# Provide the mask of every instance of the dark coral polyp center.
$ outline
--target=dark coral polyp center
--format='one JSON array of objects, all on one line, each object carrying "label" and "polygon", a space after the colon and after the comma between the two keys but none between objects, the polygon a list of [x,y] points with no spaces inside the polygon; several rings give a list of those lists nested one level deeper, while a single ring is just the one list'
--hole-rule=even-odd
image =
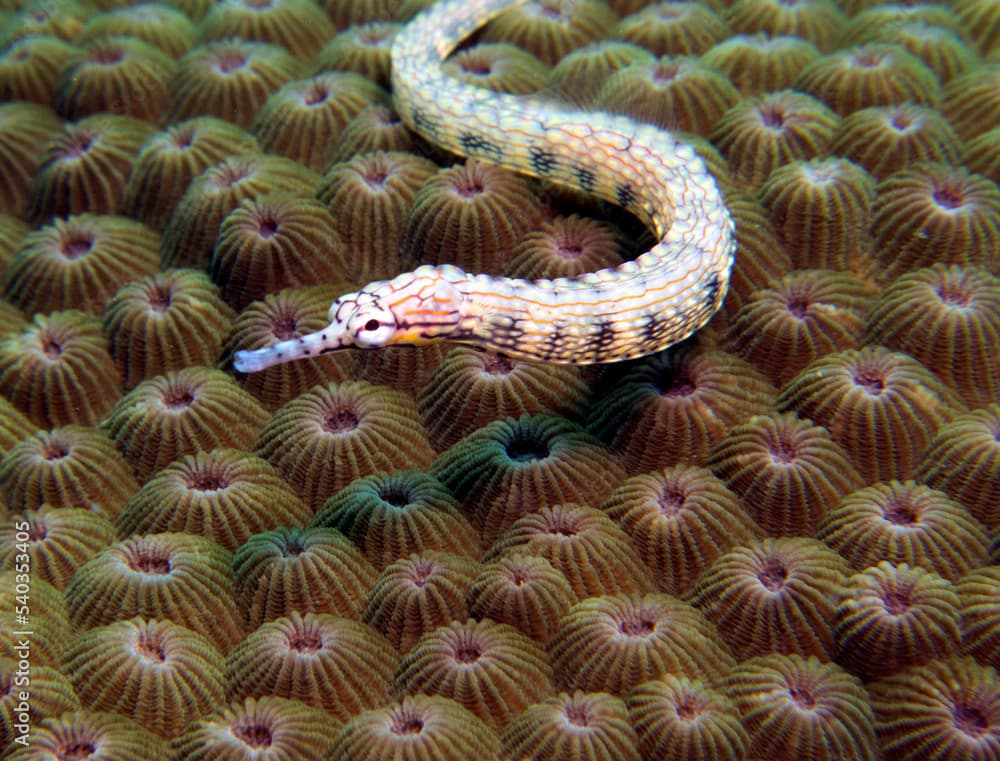
[{"label": "dark coral polyp center", "polygon": [[167,312],[172,303],[172,290],[168,287],[155,287],[149,293],[147,297],[147,302],[150,308],[153,312],[161,314]]},{"label": "dark coral polyp center", "polygon": [[874,369],[862,369],[853,375],[854,383],[868,393],[876,396],[881,394],[886,388],[885,374]]},{"label": "dark coral polyp center", "polygon": [[353,410],[345,408],[341,408],[330,412],[324,416],[322,426],[325,431],[336,434],[344,433],[358,429],[360,418]]},{"label": "dark coral polyp center", "polygon": [[101,48],[94,52],[90,60],[94,63],[101,65],[115,65],[122,62],[125,57],[125,53],[123,49],[119,47]]},{"label": "dark coral polyp center", "polygon": [[59,460],[68,457],[71,450],[67,443],[60,441],[48,441],[43,446],[41,452],[42,457],[47,461]]},{"label": "dark coral polyp center", "polygon": [[482,655],[482,649],[474,643],[466,643],[455,649],[454,658],[457,662],[466,664],[473,663],[480,659]]},{"label": "dark coral polyp center", "polygon": [[952,712],[953,720],[956,728],[968,735],[978,738],[990,731],[990,723],[979,707],[960,703],[955,706]]},{"label": "dark coral polyp center", "polygon": [[488,374],[493,375],[505,375],[511,372],[514,366],[511,360],[502,356],[491,354],[483,356],[483,371]]},{"label": "dark coral polyp center", "polygon": [[619,623],[619,628],[620,632],[628,636],[646,636],[654,632],[656,628],[655,621],[649,617],[641,614],[635,614],[627,617]]},{"label": "dark coral polyp center", "polygon": [[72,235],[63,241],[60,249],[62,254],[66,259],[73,260],[79,259],[89,253],[93,249],[94,242],[91,236],[79,235]]},{"label": "dark coral polyp center", "polygon": [[59,748],[57,758],[61,761],[84,761],[92,757],[97,751],[97,745],[93,743],[85,741],[76,741]]},{"label": "dark coral polyp center", "polygon": [[660,395],[667,397],[684,397],[693,395],[696,390],[696,386],[692,380],[681,375],[671,373],[662,377],[657,385]]},{"label": "dark coral polyp center", "polygon": [[590,723],[590,716],[585,706],[574,704],[570,704],[565,710],[564,714],[568,723],[574,726],[581,727],[587,727]]},{"label": "dark coral polyp center", "polygon": [[383,501],[397,508],[403,508],[410,504],[412,500],[412,495],[408,489],[401,485],[390,485],[380,491],[379,496]]},{"label": "dark coral polyp center", "polygon": [[696,696],[690,695],[684,695],[678,702],[675,707],[676,714],[681,720],[690,721],[697,719],[703,713],[703,706]]},{"label": "dark coral polyp center", "polygon": [[424,728],[424,722],[420,717],[409,714],[406,714],[396,717],[391,726],[391,733],[398,735],[413,735],[420,734]]},{"label": "dark coral polyp center", "polygon": [[656,84],[667,84],[674,80],[679,75],[679,68],[676,64],[664,63],[654,67],[651,73],[651,79]]},{"label": "dark coral polyp center", "polygon": [[944,305],[955,308],[968,308],[972,302],[973,294],[969,288],[963,283],[948,282],[940,285],[937,290],[938,295]]},{"label": "dark coral polyp center", "polygon": [[682,490],[666,487],[661,492],[657,501],[660,514],[669,517],[679,514],[682,510],[686,500],[686,495]]},{"label": "dark coral polyp center", "polygon": [[783,562],[775,558],[769,558],[764,564],[757,575],[760,582],[766,589],[772,592],[776,592],[782,588],[788,579],[788,570]]},{"label": "dark coral polyp center", "polygon": [[298,321],[296,317],[292,316],[283,316],[275,319],[271,324],[270,332],[277,340],[282,341],[294,337],[298,334]]},{"label": "dark coral polyp center", "polygon": [[190,490],[210,492],[226,489],[230,484],[230,480],[226,474],[220,470],[212,469],[205,471],[199,471],[189,474],[186,480],[186,485]]},{"label": "dark coral polyp center", "polygon": [[311,89],[305,96],[303,101],[306,106],[316,106],[324,104],[329,98],[330,94],[328,88],[317,86]]},{"label": "dark coral polyp center", "polygon": [[762,108],[758,110],[762,124],[767,127],[774,129],[780,128],[784,126],[786,118],[785,110],[777,106],[773,106],[766,108]]},{"label": "dark coral polyp center", "polygon": [[189,407],[195,402],[195,396],[189,389],[171,389],[163,394],[163,404],[168,409],[181,409]]},{"label": "dark coral polyp center", "polygon": [[804,296],[790,296],[786,302],[786,308],[791,315],[799,319],[803,319],[808,313],[811,304],[811,300]]},{"label": "dark coral polyp center", "polygon": [[884,518],[889,522],[900,526],[915,525],[918,521],[918,512],[912,504],[901,502],[891,502],[884,510]]},{"label": "dark coral polyp center", "polygon": [[512,461],[521,462],[529,462],[535,460],[543,459],[549,455],[549,449],[545,442],[536,439],[528,436],[515,436],[507,445],[505,449],[507,455]]},{"label": "dark coral polyp center", "polygon": [[234,736],[250,748],[259,749],[269,748],[272,743],[272,733],[268,727],[257,724],[250,724],[236,726],[233,731]]},{"label": "dark coral polyp center", "polygon": [[891,615],[897,616],[905,614],[911,607],[912,603],[912,589],[907,586],[888,591],[883,595],[883,604],[886,611]]},{"label": "dark coral polyp center", "polygon": [[789,464],[795,461],[798,456],[798,448],[795,441],[791,441],[780,436],[777,440],[771,442],[769,449],[772,461],[777,464]]},{"label": "dark coral polyp center", "polygon": [[171,573],[171,564],[169,558],[153,552],[140,552],[129,559],[129,567],[135,571],[149,574],[164,575]]},{"label": "dark coral polyp center", "polygon": [[280,226],[279,221],[275,215],[266,214],[258,218],[257,223],[257,232],[260,237],[264,239],[269,239],[275,236],[278,232]]},{"label": "dark coral polyp center", "polygon": [[961,188],[946,184],[936,188],[933,194],[934,201],[941,207],[948,210],[953,210],[962,206],[965,202],[965,195]]},{"label": "dark coral polyp center", "polygon": [[157,642],[146,639],[144,639],[136,644],[136,652],[141,656],[147,660],[162,663],[166,661],[166,654],[162,646]]},{"label": "dark coral polyp center", "polygon": [[789,694],[792,700],[802,709],[809,710],[815,708],[816,702],[815,697],[810,689],[800,686],[789,688]]},{"label": "dark coral polyp center", "polygon": [[62,343],[49,336],[43,336],[41,342],[41,349],[43,354],[49,359],[55,360],[62,356],[63,348]]},{"label": "dark coral polyp center", "polygon": [[221,73],[226,74],[236,71],[245,67],[247,63],[246,55],[239,51],[227,51],[217,58],[216,67]]},{"label": "dark coral polyp center", "polygon": [[323,648],[323,641],[317,632],[309,632],[299,632],[294,637],[289,639],[289,648],[297,652],[316,652]]}]

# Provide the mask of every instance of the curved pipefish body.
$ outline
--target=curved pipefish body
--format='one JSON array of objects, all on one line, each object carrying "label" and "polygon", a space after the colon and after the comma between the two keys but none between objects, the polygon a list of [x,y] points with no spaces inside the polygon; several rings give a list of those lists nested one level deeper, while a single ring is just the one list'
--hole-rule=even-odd
[{"label": "curved pipefish body", "polygon": [[323,330],[257,350],[235,352],[234,367],[241,372],[257,371],[278,363],[349,347],[370,348],[401,344],[419,345],[441,340],[476,345],[514,358],[559,363],[588,364],[614,362],[654,353],[692,334],[717,311],[727,290],[734,253],[733,223],[714,180],[694,150],[666,131],[619,116],[565,109],[533,97],[502,94],[461,83],[442,74],[440,63],[469,34],[498,13],[525,0],[444,0],[419,15],[397,35],[392,50],[392,79],[396,108],[406,124],[427,139],[454,152],[578,189],[617,204],[636,216],[654,232],[659,242],[631,262],[577,277],[532,281],[467,273],[455,266],[423,266],[388,281],[373,282],[334,301],[329,312],[330,325]]}]

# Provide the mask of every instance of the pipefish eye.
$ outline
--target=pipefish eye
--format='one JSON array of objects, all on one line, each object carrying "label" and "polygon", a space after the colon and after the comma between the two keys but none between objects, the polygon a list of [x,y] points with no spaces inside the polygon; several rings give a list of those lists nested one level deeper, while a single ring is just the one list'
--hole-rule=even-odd
[{"label": "pipefish eye", "polygon": [[378,329],[381,324],[378,320],[374,319],[369,319],[363,327],[364,330],[369,331],[374,331]]}]

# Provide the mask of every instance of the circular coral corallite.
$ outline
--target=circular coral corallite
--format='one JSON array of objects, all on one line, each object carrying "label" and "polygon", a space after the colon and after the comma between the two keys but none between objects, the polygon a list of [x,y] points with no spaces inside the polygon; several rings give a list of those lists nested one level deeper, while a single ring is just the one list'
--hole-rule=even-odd
[{"label": "circular coral corallite", "polygon": [[507,725],[501,736],[503,748],[510,758],[538,761],[562,761],[566,759],[585,758],[589,761],[640,761],[635,732],[630,724],[625,705],[620,698],[604,693],[587,693],[578,691],[573,693],[563,693],[546,699],[528,708]]},{"label": "circular coral corallite", "polygon": [[408,468],[423,469],[430,465],[433,453],[412,399],[399,391],[361,381],[355,381],[317,386],[289,402],[277,411],[261,430],[256,452],[277,467],[301,497],[314,509],[318,509],[326,499],[356,479],[379,472]]},{"label": "circular coral corallite", "polygon": [[870,700],[876,719],[875,727],[884,756],[889,761],[908,761],[917,757],[931,761],[990,761],[1000,754],[1000,681],[995,669],[977,663],[971,658],[951,658],[918,666],[869,685]]},{"label": "circular coral corallite", "polygon": [[576,596],[581,599],[595,595],[652,591],[653,580],[626,534],[602,510],[578,504],[563,503],[544,507],[522,516],[493,542],[484,559],[490,561],[512,553],[524,553],[545,558],[566,577]]},{"label": "circular coral corallite", "polygon": [[832,53],[818,59],[803,70],[795,81],[794,88],[816,96],[843,117],[867,107],[897,105],[908,102],[936,107],[940,99],[940,88],[935,74],[919,60],[900,46],[882,43],[868,43]]},{"label": "circular coral corallite", "polygon": [[596,0],[539,0],[535,2],[516,7],[492,20],[484,27],[483,39],[487,41],[512,43],[532,54],[548,65],[553,65],[570,52],[587,44],[605,37],[615,24],[616,16],[605,4]]},{"label": "circular coral corallite", "polygon": [[967,73],[952,79],[943,90],[942,108],[949,121],[963,140],[971,140],[996,126],[1000,120],[1000,58],[994,57],[991,63],[981,66],[975,67]]},{"label": "circular coral corallite", "polygon": [[962,642],[962,653],[975,657],[980,663],[996,668],[1000,665],[1000,566],[993,565],[976,570],[960,579],[955,585],[961,609],[961,618],[960,623]]},{"label": "circular coral corallite", "polygon": [[[13,106],[18,100],[26,103],[16,103],[17,108],[24,113],[23,107],[27,102],[45,106],[45,111],[52,113],[50,106],[56,82],[66,60],[78,50],[76,46],[50,35],[33,35],[7,43],[0,52],[0,102]],[[26,121],[25,128],[30,129],[32,124]]]},{"label": "circular coral corallite", "polygon": [[334,36],[335,30],[331,21],[317,4],[308,0],[226,0],[213,4],[199,23],[198,32],[201,42],[235,39],[278,44],[291,54],[305,61],[311,61],[326,42]]},{"label": "circular coral corallite", "polygon": [[649,50],[656,56],[701,55],[728,36],[729,30],[725,21],[711,8],[699,3],[671,1],[665,2],[655,2],[643,9],[622,19],[615,29],[613,36],[641,46]]},{"label": "circular coral corallite", "polygon": [[38,509],[45,505],[57,508],[79,508],[113,519],[138,488],[130,469],[110,440],[95,429],[73,425],[48,430],[38,430],[25,437],[8,451],[0,464],[0,494],[11,509],[20,512]]},{"label": "circular coral corallite", "polygon": [[334,164],[322,178],[316,196],[332,213],[350,265],[350,274],[360,282],[394,277],[402,265],[400,257],[406,219],[418,191],[435,172],[435,165],[428,159],[406,153],[377,151],[372,153],[356,156],[342,163]]},{"label": "circular coral corallite", "polygon": [[736,545],[750,543],[759,536],[760,531],[729,489],[705,468],[679,465],[625,479],[601,505],[601,511],[618,524],[630,539],[659,590],[678,596],[685,594],[700,574],[721,554]]},{"label": "circular coral corallite", "polygon": [[549,414],[539,414],[489,423],[452,446],[439,456],[431,470],[464,506],[474,526],[481,534],[484,547],[488,546],[520,517],[546,506],[574,502],[584,504],[600,502],[617,484],[622,476],[620,468],[598,441],[573,422]]},{"label": "circular coral corallite", "polygon": [[567,216],[557,216],[543,221],[537,229],[526,234],[513,250],[510,262],[506,270],[510,276],[529,279],[579,276],[596,270],[618,266],[624,259],[624,248],[615,229],[610,225],[596,219],[571,214]]},{"label": "circular coral corallite", "polygon": [[790,163],[775,170],[761,188],[759,197],[775,229],[780,243],[788,252],[798,268],[827,268],[835,270],[849,269],[856,258],[870,248],[868,233],[871,222],[871,210],[875,195],[875,182],[864,170],[846,159],[829,157]]},{"label": "circular coral corallite", "polygon": [[234,553],[232,562],[235,578],[237,607],[243,612],[244,629],[251,632],[266,622],[295,613],[315,612],[355,619],[376,579],[377,571],[353,544],[337,531],[326,528],[280,528],[253,536]]},{"label": "circular coral corallite", "polygon": [[876,292],[871,286],[851,274],[826,270],[797,270],[786,275],[766,288],[756,291],[734,316],[726,335],[729,350],[748,361],[780,387],[815,360],[834,352],[851,349],[859,343],[865,332],[865,321]]},{"label": "circular coral corallite", "polygon": [[381,569],[402,557],[426,550],[446,552],[478,558],[480,551],[478,537],[460,510],[460,505],[437,479],[418,471],[398,471],[391,473],[382,472],[353,481],[328,499],[312,521],[312,525],[338,529],[359,548],[377,569]]},{"label": "circular coral corallite", "polygon": [[656,59],[648,50],[640,46],[617,40],[602,40],[585,46],[568,54],[557,63],[551,71],[550,86],[556,95],[565,100],[587,106],[591,104],[607,78],[617,71],[635,63],[647,63]]},{"label": "circular coral corallite", "polygon": [[334,215],[319,200],[288,194],[273,194],[258,198],[248,198],[224,218],[219,227],[209,266],[211,277],[220,288],[223,299],[237,310],[241,310],[254,301],[286,288],[336,282],[344,277],[347,269]]},{"label": "circular coral corallite", "polygon": [[960,609],[959,588],[932,572],[905,564],[895,565],[884,561],[850,578],[845,587],[836,611],[835,637],[837,644],[836,662],[851,673],[865,680],[891,675],[907,667],[958,653],[961,642],[959,626]]},{"label": "circular coral corallite", "polygon": [[249,126],[257,112],[271,94],[275,92],[286,82],[302,75],[303,64],[277,45],[234,39],[205,43],[193,49],[179,60],[168,87],[168,101],[164,122],[171,123],[203,115],[215,116],[245,128]]},{"label": "circular coral corallite", "polygon": [[[31,573],[59,590],[64,589],[78,568],[99,551],[111,545],[117,538],[114,526],[105,516],[78,508],[55,508],[45,505],[35,510],[29,510],[13,515],[11,521],[0,527],[0,570],[14,570],[26,554],[30,560]],[[27,528],[19,527],[22,522]],[[6,746],[0,741],[0,748]],[[4,477],[0,470],[0,480]],[[27,533],[27,541],[22,537]]]},{"label": "circular coral corallite", "polygon": [[159,236],[144,225],[124,217],[82,214],[64,219],[59,219],[27,235],[5,269],[3,280],[3,296],[28,314],[38,312],[48,313],[65,309],[74,309],[99,314],[118,288],[135,279],[152,274],[160,267]]},{"label": "circular coral corallite", "polygon": [[262,624],[231,652],[226,660],[226,678],[230,700],[273,695],[299,701],[324,711],[340,723],[359,713],[385,704],[389,698],[398,655],[385,638],[371,627],[355,620],[317,613],[292,611],[288,616]]},{"label": "circular coral corallite", "polygon": [[72,680],[76,691],[88,708],[120,714],[132,719],[145,728],[168,739],[179,735],[189,722],[200,717],[222,702],[224,696],[223,657],[208,639],[173,622],[139,618],[113,623],[76,634],[68,645],[64,670]]},{"label": "circular coral corallite", "polygon": [[[420,150],[417,145],[419,138],[408,130],[397,113],[388,106],[374,105],[362,109],[344,128],[336,142],[331,156],[333,161],[342,162],[371,153],[382,151],[400,152],[418,158],[415,154]],[[431,170],[437,169],[432,165]]]},{"label": "circular coral corallite", "polygon": [[824,104],[811,96],[790,89],[744,99],[727,111],[713,128],[711,135],[712,142],[727,158],[732,171],[731,176],[738,184],[751,190],[758,189],[775,169],[794,160],[808,160],[825,154],[841,119]]},{"label": "circular coral corallite", "polygon": [[[224,356],[228,362],[235,349],[256,349],[298,336],[322,330],[329,325],[328,309],[335,296],[352,289],[345,284],[291,289],[267,296],[261,301],[252,303],[234,320],[231,331],[224,347]],[[347,380],[353,363],[350,353],[338,352],[282,364],[238,378],[243,388],[257,398],[264,407],[272,412],[317,385],[333,379]]]},{"label": "circular coral corallite", "polygon": [[173,370],[214,364],[222,351],[222,342],[229,330],[235,313],[222,299],[206,274],[198,270],[175,269],[158,272],[140,280],[134,280],[118,290],[106,305],[103,317],[104,331],[109,340],[111,355],[123,376],[125,389],[130,389],[141,382]]},{"label": "circular coral corallite", "polygon": [[[0,658],[0,747],[11,753],[24,744],[23,724],[29,723],[34,731],[27,747],[34,746],[38,739],[38,728],[42,720],[48,717],[55,717],[80,709],[80,701],[67,677],[56,669],[34,663],[30,664],[31,696],[30,703],[23,699],[25,671],[19,659]],[[16,738],[21,740],[16,745],[11,743]]]},{"label": "circular coral corallite", "polygon": [[34,431],[37,426],[33,423],[10,402],[5,397],[0,397],[0,462],[10,449]]},{"label": "circular coral corallite", "polygon": [[256,140],[237,126],[212,116],[203,116],[172,124],[147,139],[136,158],[129,174],[122,201],[122,213],[141,221],[159,231],[165,227],[171,214],[193,179],[211,166],[231,157],[259,152]]},{"label": "circular coral corallite", "polygon": [[780,411],[793,411],[827,428],[866,482],[910,478],[930,440],[941,426],[965,408],[959,398],[929,371],[910,356],[876,346],[830,354],[811,363],[784,387],[778,401]]},{"label": "circular coral corallite", "polygon": [[97,14],[89,19],[75,41],[82,43],[110,36],[126,37],[139,40],[155,47],[174,60],[189,51],[196,41],[195,27],[189,18],[178,9],[155,3],[142,3],[138,5],[113,8]]},{"label": "circular coral corallite", "polygon": [[742,34],[764,33],[774,36],[792,36],[807,40],[824,52],[829,52],[836,47],[844,25],[844,16],[837,3],[826,0],[792,0],[785,2],[778,0],[738,0],[727,9],[724,17],[733,31]]},{"label": "circular coral corallite", "polygon": [[230,157],[209,168],[193,180],[177,205],[164,229],[161,249],[164,267],[186,266],[197,268],[208,267],[222,221],[245,200],[259,198],[275,193],[286,193],[307,197],[312,196],[318,180],[317,176],[305,167],[288,159],[271,155],[259,154]]},{"label": "circular coral corallite", "polygon": [[489,620],[479,621],[470,619],[463,623],[456,621],[424,634],[401,660],[395,676],[395,688],[398,695],[422,693],[450,698],[461,704],[494,730],[499,731],[523,710],[552,694],[551,669],[542,646],[511,626]]},{"label": "circular coral corallite", "polygon": [[894,172],[918,162],[958,163],[961,147],[961,143],[943,115],[931,108],[913,103],[905,103],[900,105],[884,106],[862,109],[847,116],[835,131],[828,151],[834,155],[844,157],[866,169],[875,179],[881,180]]},{"label": "circular coral corallite", "polygon": [[51,5],[41,0],[27,0],[29,2],[13,4],[18,12],[11,15],[10,19],[0,28],[0,38],[5,44],[31,36],[52,36],[69,42],[79,34],[88,18],[95,12],[94,7],[71,0],[57,6]]},{"label": "circular coral corallite", "polygon": [[103,420],[102,427],[112,437],[143,483],[163,467],[184,455],[216,448],[249,449],[267,419],[267,412],[228,376],[220,371],[202,367],[191,367],[143,381],[120,400]]},{"label": "circular coral corallite", "polygon": [[511,625],[533,640],[545,645],[556,631],[560,619],[578,599],[565,576],[543,557],[512,552],[482,566],[469,591],[469,607],[471,615],[478,619],[490,619]]},{"label": "circular coral corallite", "polygon": [[388,96],[379,86],[363,76],[350,72],[327,71],[309,78],[288,82],[271,95],[255,116],[250,130],[258,139],[263,150],[290,158],[318,172],[324,171],[335,159],[337,140],[349,122],[366,107],[373,105],[385,105]]},{"label": "circular coral corallite", "polygon": [[995,350],[1000,344],[1000,279],[982,268],[938,265],[904,274],[883,289],[868,318],[868,340],[911,355],[937,374],[942,381],[960,394],[970,407],[980,407],[1000,399],[1000,380]]},{"label": "circular coral corallite", "polygon": [[1000,266],[1000,189],[990,180],[959,167],[944,164],[924,163],[896,172],[878,184],[873,208],[872,231],[875,238],[878,260],[885,279],[936,263],[983,266],[991,269]]},{"label": "circular coral corallite", "polygon": [[880,757],[874,731],[874,718],[863,684],[834,663],[825,663],[813,656],[771,654],[743,662],[729,672],[720,690],[733,702],[750,737],[750,755],[762,758],[785,759],[813,759],[817,761],[835,761],[848,758],[858,761],[877,761]]},{"label": "circular coral corallite", "polygon": [[962,163],[973,172],[988,178],[1000,186],[1000,126],[965,141],[965,146],[962,156]]},{"label": "circular coral corallite", "polygon": [[957,416],[952,422],[940,428],[924,454],[915,474],[916,479],[944,493],[962,505],[992,532],[1000,528],[1000,505],[996,498],[1000,485],[1000,404],[992,404],[980,409]]},{"label": "circular coral corallite", "polygon": [[400,653],[406,654],[423,634],[456,620],[461,621],[469,617],[468,599],[471,586],[478,572],[478,563],[466,557],[431,551],[424,551],[396,561],[383,570],[367,595],[361,619],[382,632]]},{"label": "circular coral corallite", "polygon": [[742,659],[775,652],[817,656],[826,660],[834,654],[833,615],[847,577],[848,566],[839,555],[814,539],[795,537],[791,538],[769,538],[750,545],[738,547],[719,557],[697,582],[691,595],[692,603],[708,617],[737,657]]},{"label": "circular coral corallite", "polygon": [[[5,180],[0,186],[0,212],[18,216],[25,216],[29,205],[29,193],[33,176],[39,167],[41,149],[61,130],[62,125],[48,106],[27,103],[11,102],[0,102],[0,170]],[[2,93],[2,60],[0,56],[0,93]]]},{"label": "circular coral corallite", "polygon": [[819,527],[816,536],[840,553],[855,571],[861,571],[884,560],[895,564],[904,563],[925,568],[951,581],[986,563],[989,544],[986,529],[960,505],[944,493],[913,482],[892,481],[866,487],[848,495],[834,508]]},{"label": "circular coral corallite", "polygon": [[820,53],[812,43],[799,37],[779,35],[775,36],[761,32],[751,35],[734,35],[707,51],[701,58],[704,63],[724,73],[744,97],[779,91],[791,88],[800,71],[819,57]]},{"label": "circular coral corallite", "polygon": [[[639,363],[625,372],[619,383],[590,408],[588,428],[608,443],[613,452],[621,455],[629,474],[637,474],[679,463],[698,464],[706,458],[712,446],[722,439],[731,427],[750,415],[766,413],[774,408],[775,390],[768,381],[747,363],[734,356],[711,349],[681,349],[660,354]],[[731,383],[734,376],[741,379],[739,384]]]},{"label": "circular coral corallite", "polygon": [[131,117],[106,114],[96,114],[65,125],[47,144],[41,153],[39,167],[32,184],[29,217],[37,224],[47,223],[52,218],[88,212],[95,214],[116,214],[121,210],[126,180],[140,148],[153,131],[152,125]]},{"label": "circular coral corallite", "polygon": [[648,63],[636,63],[609,76],[596,96],[595,104],[598,109],[627,115],[639,121],[653,124],[668,130],[707,135],[719,121],[725,112],[740,101],[739,93],[725,75],[694,58],[666,56]]},{"label": "circular coral corallite", "polygon": [[53,103],[56,111],[68,121],[99,113],[111,113],[133,117],[154,123],[158,121],[166,106],[168,82],[175,68],[174,60],[156,47],[134,38],[123,36],[104,36],[85,42],[80,50],[68,57],[56,82]]},{"label": "circular coral corallite", "polygon": [[486,42],[458,51],[442,65],[442,71],[448,76],[470,85],[513,94],[528,94],[542,89],[548,83],[549,69],[539,59],[517,46],[507,43],[492,43]]},{"label": "circular coral corallite", "polygon": [[428,759],[455,761],[481,761],[500,757],[500,743],[494,732],[474,715],[455,701],[438,696],[417,695],[404,697],[401,701],[362,713],[348,721],[336,734],[331,757],[361,761],[384,761],[390,759],[401,761],[421,761]]},{"label": "circular coral corallite", "polygon": [[351,25],[334,36],[314,58],[314,65],[320,70],[331,70],[348,71],[362,75],[384,88],[388,88],[390,84],[391,46],[395,36],[402,25],[397,22],[371,22]]},{"label": "circular coral corallite", "polygon": [[589,391],[579,370],[570,366],[547,366],[507,358],[497,354],[460,346],[452,349],[417,393],[417,405],[431,441],[437,449],[443,450],[491,422],[524,415],[545,412],[571,414],[580,409]]},{"label": "circular coral corallite", "polygon": [[643,595],[620,594],[587,598],[575,604],[563,618],[549,648],[556,683],[565,689],[604,692],[622,696],[639,684],[673,674],[714,681],[726,674],[736,663],[711,623],[699,612],[685,602],[661,592]]},{"label": "circular coral corallite", "polygon": [[99,751],[101,761],[169,761],[174,757],[166,741],[127,718],[116,714],[86,710],[80,710],[44,719],[35,729],[30,745],[13,750],[8,757],[8,761],[54,761],[65,759],[93,757]]},{"label": "circular coral corallite", "polygon": [[[960,76],[978,67],[979,60],[975,53],[968,45],[963,35],[955,29],[916,19],[892,22],[869,30],[873,40],[901,46],[924,63],[936,75],[943,86]],[[922,3],[910,6],[896,5],[896,9],[909,7],[915,10],[928,7]]]},{"label": "circular coral corallite", "polygon": [[540,203],[527,180],[500,167],[470,159],[464,164],[440,170],[426,181],[414,197],[407,219],[402,242],[403,261],[409,263],[454,263],[476,273],[501,274],[515,246],[528,231],[535,228],[541,221]]},{"label": "circular coral corallite", "polygon": [[190,723],[181,735],[173,741],[173,748],[178,757],[190,761],[299,761],[303,759],[329,758],[332,741],[329,715],[297,701],[271,696],[258,699],[251,698],[222,707]]},{"label": "circular coral corallite", "polygon": [[281,526],[303,525],[311,518],[311,512],[284,481],[278,471],[267,462],[248,453],[232,449],[218,449],[185,456],[156,473],[131,499],[116,523],[121,536],[169,532],[179,532],[203,536],[234,552],[253,535]]},{"label": "circular coral corallite", "polygon": [[706,464],[740,498],[740,502],[752,518],[768,535],[811,536],[820,522],[842,497],[863,485],[861,477],[838,444],[832,440],[827,430],[791,413],[754,416],[745,423],[735,426],[713,450]]},{"label": "circular coral corallite", "polygon": [[883,32],[903,24],[916,22],[957,32],[961,26],[955,15],[948,6],[928,3],[896,4],[871,3],[864,9],[852,14],[849,22],[840,39],[841,48],[872,41],[886,42]]},{"label": "circular coral corallite", "polygon": [[223,654],[244,637],[236,604],[230,553],[206,538],[186,534],[166,533],[137,536],[119,542],[101,551],[79,569],[67,587],[65,595],[72,623],[76,629],[88,629],[139,616],[149,619],[164,619],[189,628],[211,641]]},{"label": "circular coral corallite", "polygon": [[626,698],[629,719],[638,737],[638,746],[643,758],[664,761],[724,761],[746,757],[750,739],[740,722],[739,715],[734,705],[718,691],[695,679],[666,673],[658,679],[641,684],[631,690]]},{"label": "circular coral corallite", "polygon": [[360,24],[364,24],[376,21],[390,21],[394,20],[407,21],[421,9],[422,0],[417,0],[415,7],[408,9],[406,0],[321,0],[320,4],[333,22],[337,29],[342,29]]}]

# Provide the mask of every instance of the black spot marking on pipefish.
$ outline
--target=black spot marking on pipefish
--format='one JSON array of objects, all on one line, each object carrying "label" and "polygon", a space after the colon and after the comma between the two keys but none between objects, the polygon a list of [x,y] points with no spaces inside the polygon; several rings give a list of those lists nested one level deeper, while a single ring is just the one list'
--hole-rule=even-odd
[{"label": "black spot marking on pipefish", "polygon": [[704,298],[707,309],[713,312],[716,310],[720,297],[720,281],[718,272],[712,274],[705,286]]},{"label": "black spot marking on pipefish", "polygon": [[534,170],[540,175],[546,175],[555,169],[559,163],[558,159],[555,154],[539,146],[531,146],[529,150],[529,160]]},{"label": "black spot marking on pipefish", "polygon": [[581,189],[587,192],[592,192],[596,184],[596,174],[590,170],[583,167],[577,167],[575,170],[577,181]]},{"label": "black spot marking on pipefish", "polygon": [[488,156],[493,162],[498,162],[504,157],[504,152],[503,148],[500,144],[478,135],[470,133],[464,133],[458,137],[458,141],[462,148],[469,155],[475,155]]},{"label": "black spot marking on pipefish", "polygon": [[631,209],[636,200],[636,194],[629,184],[627,184],[617,185],[616,190],[617,202],[620,207],[624,209]]},{"label": "black spot marking on pipefish", "polygon": [[414,129],[419,133],[430,137],[436,139],[439,132],[439,126],[437,122],[429,117],[421,109],[414,109],[411,113],[411,117]]}]

